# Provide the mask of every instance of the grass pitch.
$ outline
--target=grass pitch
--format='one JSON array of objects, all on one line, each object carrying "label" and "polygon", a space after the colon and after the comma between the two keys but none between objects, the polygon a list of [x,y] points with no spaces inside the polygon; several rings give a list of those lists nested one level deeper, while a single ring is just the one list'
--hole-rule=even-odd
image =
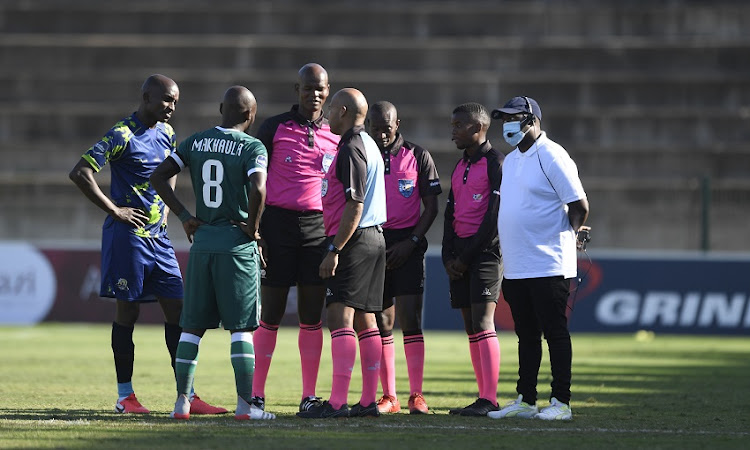
[{"label": "grass pitch", "polygon": [[[433,413],[427,416],[396,414],[374,419],[306,420],[295,418],[301,389],[296,329],[282,326],[266,391],[267,410],[278,414],[277,421],[234,422],[232,413],[222,416],[193,416],[189,422],[176,422],[168,418],[175,398],[173,377],[160,326],[138,325],[135,332],[136,360],[133,384],[140,401],[153,412],[148,416],[115,415],[116,384],[109,340],[110,326],[96,324],[46,324],[34,327],[0,327],[0,448],[296,448],[319,449],[342,448],[366,449],[403,448],[455,449],[510,448],[750,448],[750,337],[731,337],[574,334],[572,422],[559,423],[519,419],[498,420],[449,416],[447,409],[471,403],[477,394],[465,335],[459,332],[427,332],[424,395]],[[235,402],[234,381],[229,356],[229,334],[216,330],[208,332],[202,342],[196,377],[196,391],[204,400],[233,409]],[[501,361],[499,392],[501,404],[514,399],[517,368],[516,339],[512,333],[500,333]],[[330,339],[326,331],[317,395],[328,398],[331,380]],[[404,408],[409,394],[401,336],[397,331],[397,385]],[[545,405],[549,392],[549,365],[545,354],[539,380],[540,406]],[[348,403],[357,403],[361,380],[356,364]]]}]

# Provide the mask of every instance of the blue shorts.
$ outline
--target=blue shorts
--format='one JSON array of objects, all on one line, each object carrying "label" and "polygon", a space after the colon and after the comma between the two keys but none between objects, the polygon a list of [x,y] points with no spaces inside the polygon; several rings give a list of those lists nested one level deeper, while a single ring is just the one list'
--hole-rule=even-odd
[{"label": "blue shorts", "polygon": [[103,229],[102,242],[102,259],[101,266],[102,280],[100,296],[129,301],[154,302],[157,298],[183,299],[183,283],[175,253],[168,237],[158,238],[142,238],[132,233],[132,227],[115,221],[107,220]]}]

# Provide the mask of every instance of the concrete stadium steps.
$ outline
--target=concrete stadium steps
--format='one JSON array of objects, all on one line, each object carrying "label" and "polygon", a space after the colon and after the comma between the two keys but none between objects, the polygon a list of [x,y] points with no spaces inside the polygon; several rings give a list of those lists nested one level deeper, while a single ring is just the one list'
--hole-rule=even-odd
[{"label": "concrete stadium steps", "polygon": [[79,141],[59,142],[61,141],[29,142],[16,142],[2,143],[3,158],[7,161],[13,161],[12,171],[4,167],[0,171],[0,182],[9,182],[13,176],[31,180],[36,176],[42,183],[51,173],[60,178],[67,178],[68,173],[78,161],[83,153],[95,143],[95,141],[86,143]]},{"label": "concrete stadium steps", "polygon": [[[744,72],[728,73],[695,72],[688,74],[648,74],[632,71],[609,74],[582,74],[578,71],[553,70],[540,73],[501,71],[472,71],[459,75],[447,70],[380,70],[374,78],[372,71],[334,69],[329,70],[333,91],[345,86],[359,86],[371,102],[381,99],[390,99],[406,107],[421,105],[456,105],[469,100],[484,102],[489,109],[520,93],[539,99],[544,113],[548,106],[560,108],[585,108],[601,105],[616,105],[620,108],[637,108],[647,115],[648,108],[669,106],[673,108],[725,108],[726,116],[744,112],[750,102],[750,79]],[[121,71],[106,68],[98,71],[63,70],[49,71],[0,71],[0,81],[7,89],[0,93],[0,102],[66,101],[72,98],[84,100],[132,101],[139,95],[139,84],[152,72],[134,69]],[[182,101],[218,102],[224,89],[233,84],[245,84],[255,93],[260,105],[295,100],[293,85],[296,81],[296,72],[292,70],[197,70],[181,67],[161,67],[160,71],[176,80],[181,88]]]},{"label": "concrete stadium steps", "polygon": [[[601,178],[605,177],[638,179],[654,177],[685,179],[707,176],[717,180],[739,180],[747,178],[747,169],[750,165],[750,147],[738,145],[731,147],[663,146],[620,147],[610,148],[572,144],[559,141],[566,145],[571,156],[576,162],[579,172],[584,179],[592,177]],[[9,142],[2,145],[4,159],[14,162],[12,170],[0,169],[0,183],[21,180],[43,184],[60,182],[67,183],[67,175],[80,157],[100,136],[87,140],[69,140],[60,141],[50,140],[31,142],[23,141]],[[450,175],[461,154],[447,136],[443,139],[421,140],[410,138],[411,134],[405,131],[404,136],[430,150],[439,172],[446,192],[450,183]],[[491,129],[490,136],[494,146],[505,153],[511,150],[498,135],[499,131]],[[178,137],[188,137],[177,128]]]},{"label": "concrete stadium steps", "polygon": [[[707,176],[721,180],[732,180],[747,178],[747,167],[750,167],[750,148],[726,149],[720,152],[710,148],[686,147],[641,147],[637,149],[626,147],[614,149],[568,145],[567,150],[575,162],[582,178],[601,178],[610,177],[614,179],[625,178],[638,179],[652,177],[661,177],[667,179],[700,177]],[[430,150],[445,187],[449,185],[449,177],[462,153],[454,147],[447,148],[443,151],[435,151],[439,144],[430,145],[428,141],[424,146]],[[510,147],[490,130],[491,138],[494,147],[506,153],[510,151]]]},{"label": "concrete stadium steps", "polygon": [[[0,220],[0,236],[11,236],[15,239],[32,241],[46,239],[69,240],[99,240],[101,236],[101,227],[105,218],[105,213],[86,200],[78,189],[67,177],[67,173],[40,171],[29,177],[16,176],[9,178],[0,172],[0,202],[3,206],[3,217],[7,220]],[[176,191],[181,198],[189,205],[195,204],[188,177],[179,177]],[[105,192],[109,192],[109,174],[104,172],[97,175],[97,181]],[[183,236],[179,219],[170,217],[169,224],[176,231],[171,231],[175,238]]]},{"label": "concrete stadium steps", "polygon": [[[583,180],[594,212],[589,220],[595,231],[592,247],[648,248],[659,249],[700,249],[701,187],[698,179],[667,180],[663,179],[602,178],[590,177]],[[104,213],[84,199],[73,183],[56,174],[41,177],[57,182],[43,183],[17,181],[12,183],[3,182],[0,197],[4,210],[3,216],[14,219],[0,221],[0,235],[32,240],[48,239],[99,240]],[[746,228],[746,206],[750,200],[750,183],[744,180],[732,182],[714,183],[712,191],[713,200],[710,215],[712,225],[711,249],[723,251],[750,248],[750,235],[734,231]],[[427,236],[432,248],[439,249],[442,237],[444,206]],[[178,193],[188,205],[193,202],[189,179],[178,176]],[[183,239],[178,221],[170,215],[173,240]],[[104,190],[108,189],[107,174],[102,174],[98,178]],[[447,190],[440,200],[441,206],[447,198]]]},{"label": "concrete stadium steps", "polygon": [[[387,98],[398,106],[405,136],[433,151],[446,192],[450,174],[460,154],[450,140],[450,112],[457,104],[476,100],[492,109],[518,93],[539,99],[544,113],[544,127],[552,138],[564,145],[575,159],[592,204],[595,247],[699,249],[701,176],[712,176],[711,245],[716,250],[750,250],[750,234],[746,233],[750,185],[745,181],[750,163],[750,58],[750,3],[739,0],[600,1],[578,2],[468,0],[464,1],[271,1],[135,0],[122,4],[97,0],[6,0],[0,3],[0,151],[11,164],[0,167],[0,197],[4,210],[0,224],[0,239],[98,239],[103,213],[83,199],[66,175],[82,153],[119,119],[137,107],[138,89],[145,76],[159,71],[173,77],[181,87],[180,104],[172,122],[180,138],[217,123],[219,97],[230,84],[247,84],[260,102],[258,121],[287,109],[295,100],[293,85],[297,68],[307,62],[319,62],[329,69],[333,91],[348,86],[360,87],[371,102]],[[428,236],[434,249],[440,247],[443,207]],[[496,147],[509,151],[501,137],[498,123],[488,133]],[[190,196],[188,180],[177,183],[182,195]],[[107,186],[107,168],[97,179]]]},{"label": "concrete stadium steps", "polygon": [[286,34],[277,36],[218,34],[214,35],[174,34],[141,35],[133,34],[34,34],[4,33],[0,63],[4,67],[14,67],[23,60],[25,70],[51,70],[57,67],[72,67],[111,68],[125,65],[130,68],[187,67],[195,65],[225,69],[296,69],[305,62],[316,61],[328,67],[340,69],[380,70],[384,67],[409,67],[432,70],[454,70],[458,69],[528,71],[569,70],[614,72],[624,70],[677,73],[699,67],[709,67],[722,70],[749,70],[750,62],[745,56],[750,42],[749,38],[719,39],[714,37],[688,38],[658,41],[639,37],[616,37],[595,39],[577,38],[541,38],[530,42],[499,37],[441,37],[424,40],[385,36],[376,38],[324,35],[316,39],[316,48],[310,48],[310,37]]},{"label": "concrete stadium steps", "polygon": [[569,152],[576,162],[579,172],[582,176],[643,177],[662,177],[669,178],[700,177],[707,176],[722,180],[743,179],[747,177],[747,167],[750,167],[750,148],[740,147],[729,149],[699,148],[681,147],[662,147],[640,148],[636,151],[631,148],[621,148],[616,150],[595,148],[583,149],[579,147],[569,148]]},{"label": "concrete stadium steps", "polygon": [[[699,180],[706,176],[723,185],[742,191],[745,185],[741,182],[747,179],[746,169],[750,164],[750,149],[738,147],[718,150],[709,148],[691,147],[651,147],[606,149],[597,147],[568,146],[568,150],[584,180],[603,180],[609,178],[613,179],[613,186],[620,187],[638,186],[640,180],[658,179],[667,182]],[[93,141],[78,141],[62,142],[48,141],[37,143],[10,143],[3,146],[4,157],[15,162],[13,170],[0,170],[0,184],[68,184],[67,174]],[[430,150],[441,177],[443,187],[446,192],[450,185],[450,175],[462,153],[451,142],[445,140],[417,141],[417,143]],[[495,135],[492,140],[495,147],[507,154],[511,149]],[[105,175],[101,182],[108,182]],[[626,184],[617,180],[629,180]],[[106,166],[102,173],[108,171]]]},{"label": "concrete stadium steps", "polygon": [[[498,2],[469,0],[464,2],[382,0],[378,2],[362,1],[333,1],[312,3],[305,1],[261,1],[223,0],[219,2],[192,0],[129,1],[127,9],[117,3],[94,0],[81,0],[62,2],[55,0],[5,0],[0,8],[5,27],[9,32],[100,33],[146,33],[177,32],[186,28],[196,34],[224,33],[237,34],[278,34],[288,29],[303,35],[337,34],[349,36],[368,35],[418,37],[488,35],[518,38],[536,38],[540,36],[626,36],[641,35],[665,38],[686,35],[720,35],[729,37],[743,34],[750,15],[750,7],[743,1],[721,1],[723,8],[716,8],[714,3],[680,1],[658,2],[644,0],[624,2],[588,2],[582,3],[535,1]],[[320,21],[314,16],[327,18]]]},{"label": "concrete stadium steps", "polygon": [[[725,146],[744,145],[750,136],[746,118],[736,115],[727,117],[723,108],[708,108],[700,111],[668,108],[650,109],[647,113],[636,108],[580,108],[575,111],[550,107],[544,113],[544,127],[552,138],[572,146],[579,143],[607,148],[630,146],[701,146],[710,147],[720,142]],[[0,103],[0,142],[12,140],[49,140],[57,138],[72,139],[81,136],[99,137],[123,116],[135,110],[137,105],[132,103],[70,102],[53,104],[41,103],[25,103],[16,109]],[[444,138],[450,146],[450,113],[456,104],[438,106],[424,106],[425,112],[411,114],[409,108],[403,108],[401,113],[405,134],[415,141]],[[194,132],[214,125],[218,119],[218,103],[191,104],[185,100],[179,107],[172,124],[183,139]],[[266,116],[288,110],[289,103],[264,106],[258,117],[258,125]],[[500,137],[500,124],[493,124],[489,135]],[[122,116],[114,116],[111,111],[123,111]]]},{"label": "concrete stadium steps", "polygon": [[[588,224],[593,226],[591,248],[603,247],[620,248],[695,250],[701,249],[702,230],[701,185],[698,179],[673,180],[655,179],[638,180],[605,178],[605,179],[583,179],[592,209]],[[709,239],[710,249],[718,251],[736,251],[750,249],[750,234],[738,232],[747,228],[747,205],[750,201],[750,186],[744,181],[714,183],[711,192],[712,200],[709,215],[710,228]]]}]

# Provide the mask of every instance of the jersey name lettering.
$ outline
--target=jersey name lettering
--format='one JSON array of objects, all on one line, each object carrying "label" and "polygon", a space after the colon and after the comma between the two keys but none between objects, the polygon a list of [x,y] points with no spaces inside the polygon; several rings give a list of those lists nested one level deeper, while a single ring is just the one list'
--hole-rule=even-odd
[{"label": "jersey name lettering", "polygon": [[192,151],[204,152],[223,153],[229,155],[240,156],[242,151],[242,145],[235,141],[225,139],[209,138],[205,138],[193,142]]}]

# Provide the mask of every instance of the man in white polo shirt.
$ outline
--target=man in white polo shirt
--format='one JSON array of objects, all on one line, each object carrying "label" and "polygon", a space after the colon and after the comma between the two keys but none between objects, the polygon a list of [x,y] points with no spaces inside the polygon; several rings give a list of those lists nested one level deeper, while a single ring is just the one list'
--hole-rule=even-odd
[{"label": "man in white polo shirt", "polygon": [[[518,417],[551,420],[572,420],[570,401],[572,349],[566,313],[571,278],[577,275],[576,247],[581,248],[590,228],[584,226],[590,208],[575,164],[563,147],[549,139],[541,129],[542,110],[533,98],[513,97],[502,108],[492,111],[492,118],[503,122],[503,138],[515,149],[506,156],[503,166],[498,224],[500,244],[504,260],[503,296],[510,307],[518,338],[519,374],[517,385],[518,398],[499,411],[487,413],[490,418]],[[540,410],[536,408],[537,392],[536,388],[542,353],[541,339],[542,333],[547,341],[552,374],[550,405]]]}]

